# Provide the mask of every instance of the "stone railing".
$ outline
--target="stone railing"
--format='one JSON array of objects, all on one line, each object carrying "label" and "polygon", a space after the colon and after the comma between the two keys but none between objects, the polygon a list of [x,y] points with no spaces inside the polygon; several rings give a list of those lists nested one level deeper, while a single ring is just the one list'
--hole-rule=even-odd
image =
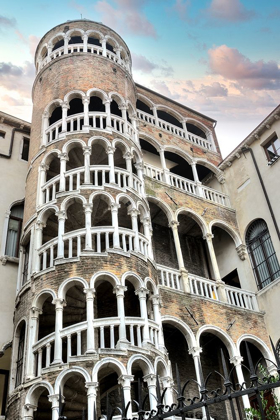
[{"label": "stone railing", "polygon": [[[59,340],[63,341],[66,345],[65,360],[62,361],[67,364],[74,357],[85,356],[87,351],[87,334],[88,324],[86,320],[66,327],[61,330],[59,336]],[[92,323],[93,333],[95,336],[95,347],[96,351],[101,352],[110,349],[116,349],[119,336],[120,317],[106,318],[94,319]],[[36,369],[35,376],[41,376],[42,369],[50,367],[54,357],[55,335],[54,332],[39,340],[31,349],[36,359]],[[143,347],[143,331],[145,323],[144,319],[137,317],[125,317],[125,323],[127,334],[127,339],[130,346],[141,348]],[[159,327],[157,323],[148,319],[148,327],[150,342],[159,350]]]},{"label": "stone railing", "polygon": [[[220,300],[217,282],[195,275],[188,273],[188,281],[191,294],[220,302],[222,301]],[[257,311],[259,311],[258,305],[255,293],[243,290],[235,287],[224,285],[226,296],[226,303],[236,307]],[[181,276],[180,271],[175,269],[166,267],[161,265],[157,265],[160,285],[175,290],[179,290],[183,292],[183,287],[181,281]]]},{"label": "stone railing", "polygon": [[[115,167],[114,170],[115,178],[115,183],[118,187],[123,189],[132,188],[140,194],[142,185],[141,181],[137,175],[131,174],[126,170]],[[109,179],[110,167],[107,165],[90,165],[90,184],[85,185],[88,188],[104,187],[104,184],[109,184]],[[65,192],[78,191],[84,182],[85,167],[79,167],[70,170],[65,173]],[[42,198],[43,202],[40,205],[46,204],[56,199],[57,192],[63,192],[59,190],[60,179],[60,175],[57,175],[43,185],[42,190]]]},{"label": "stone railing", "polygon": [[137,140],[136,132],[132,124],[120,117],[115,115],[111,114],[111,121],[109,126],[106,112],[89,112],[88,118],[89,120],[89,125],[87,126],[84,125],[85,117],[84,113],[80,113],[76,114],[66,117],[65,126],[65,132],[63,133],[62,127],[63,125],[62,120],[59,120],[49,126],[46,130],[46,144],[47,144],[60,139],[65,133],[70,133],[79,131],[83,131],[87,132],[89,129],[106,130],[112,130],[125,136],[127,136],[136,142]]},{"label": "stone railing", "polygon": [[[195,182],[174,174],[168,171],[168,180],[167,184],[179,189],[184,192],[190,194],[200,197],[220,205],[228,207],[231,207],[229,196],[223,193]],[[158,181],[164,182],[164,173],[162,169],[154,166],[144,162],[144,174],[149,177]]]},{"label": "stone railing", "polygon": [[174,125],[163,120],[155,117],[143,111],[137,110],[137,117],[144,122],[158,127],[161,129],[171,133],[179,137],[208,150],[215,151],[215,148],[212,142],[197,135],[187,131],[187,130]]},{"label": "stone railing", "polygon": [[[92,247],[86,249],[86,252],[99,254],[101,253],[110,252],[110,250],[125,252],[134,252],[148,258],[148,249],[149,243],[147,238],[142,234],[138,232],[139,245],[139,249],[136,248],[135,233],[133,230],[123,228],[119,228],[119,248],[114,247],[114,228],[111,226],[105,227],[96,227],[92,227],[90,231],[91,233],[91,237]],[[62,238],[64,249],[63,254],[58,257],[61,259],[79,258],[86,248],[86,229],[82,228],[71,232],[65,233]],[[58,247],[58,238],[54,238],[39,248],[38,253],[40,261],[39,265],[40,271],[43,270],[54,267],[55,260],[58,256],[57,251]]]},{"label": "stone railing", "polygon": [[68,44],[66,51],[64,46],[58,48],[53,51],[41,61],[38,67],[38,72],[48,63],[55,59],[67,54],[78,53],[76,52],[83,53],[87,53],[102,56],[109,59],[125,68],[127,71],[131,72],[129,63],[128,63],[120,57],[119,57],[113,52],[106,49],[103,54],[103,47],[88,43],[84,47],[84,44],[78,43],[76,44]]}]

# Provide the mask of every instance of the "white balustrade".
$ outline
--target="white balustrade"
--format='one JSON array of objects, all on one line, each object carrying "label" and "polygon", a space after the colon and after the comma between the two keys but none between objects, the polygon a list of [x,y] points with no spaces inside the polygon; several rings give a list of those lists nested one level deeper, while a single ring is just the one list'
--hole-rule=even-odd
[{"label": "white balustrade", "polygon": [[[189,132],[188,131],[167,122],[163,120],[158,118],[158,126],[162,129],[171,133],[199,146],[209,150],[213,150],[213,146],[211,142],[199,136]],[[137,110],[137,117],[145,122],[156,126],[156,118],[152,115],[140,110]]]},{"label": "white balustrade", "polygon": [[148,320],[149,332],[150,341],[151,341],[154,346],[158,349],[160,347],[158,346],[159,340],[159,328],[157,323],[151,320]]},{"label": "white balustrade", "polygon": [[120,323],[120,319],[117,317],[110,317],[112,318],[107,318],[95,319],[93,322],[93,326],[98,335],[98,339],[97,344],[99,349],[115,349],[118,339],[118,330]]},{"label": "white balustrade", "polygon": [[[64,360],[65,363],[70,361],[70,357],[76,356],[80,356],[85,353],[87,347],[85,342],[86,338],[87,324],[87,320],[79,323],[71,325],[62,329],[60,333],[60,339],[66,343],[67,353],[67,357],[66,355],[67,360]],[[83,334],[83,340],[81,339]]]},{"label": "white balustrade", "polygon": [[184,191],[191,194],[198,195],[197,192],[197,187],[196,183],[183,177],[169,173],[170,183],[171,185]]},{"label": "white balustrade", "polygon": [[181,275],[179,270],[174,269],[166,267],[161,265],[157,265],[157,266],[159,273],[159,279],[160,285],[168,287],[177,290],[182,290],[181,281]]},{"label": "white balustrade", "polygon": [[97,55],[101,55],[102,57],[102,47],[94,45],[95,44],[89,44],[88,42],[87,47],[87,51],[88,53],[92,53]]},{"label": "white balustrade", "polygon": [[229,198],[227,195],[222,193],[218,191],[202,185],[203,197],[206,199],[225,206],[230,207],[230,203]]},{"label": "white balustrade", "polygon": [[50,201],[55,200],[56,196],[56,194],[59,190],[59,188],[60,176],[58,175],[46,182],[42,188],[43,194],[43,204],[49,203]]},{"label": "white balustrade", "polygon": [[41,339],[32,347],[32,351],[35,357],[36,361],[36,376],[40,376],[43,368],[48,368],[52,362],[53,361],[52,357],[53,357],[54,344],[55,338],[55,334],[54,332]]},{"label": "white balustrade", "polygon": [[215,282],[195,275],[189,274],[188,279],[189,277],[189,281],[191,293],[197,295],[205,297],[211,299],[218,300],[218,296],[217,289]]},{"label": "white balustrade", "polygon": [[80,131],[82,131],[82,129],[84,122],[84,113],[80,113],[76,114],[69,116],[66,118],[67,132]]},{"label": "white balustrade", "polygon": [[83,52],[83,44],[68,44],[68,49],[67,47],[68,54],[76,52]]},{"label": "white balustrade", "polygon": [[[64,46],[63,46],[61,47],[60,47],[51,52],[50,57],[51,61],[52,60],[63,55],[64,55]],[[43,63],[42,61],[43,66],[45,64],[45,60],[46,60],[47,63],[47,56],[45,59]]]},{"label": "white balustrade", "polygon": [[161,181],[163,181],[163,171],[162,169],[146,163],[144,163],[144,174],[149,177],[156,180]]},{"label": "white balustrade", "polygon": [[84,183],[84,171],[85,171],[84,167],[79,167],[81,168],[76,168],[68,171],[65,173],[66,187],[66,191],[72,191],[79,190],[80,186]]},{"label": "white balustrade", "polygon": [[83,227],[83,229],[81,229],[69,232],[63,235],[64,249],[64,258],[71,258],[80,257],[81,252],[85,249],[85,243],[86,231]]},{"label": "white balustrade", "polygon": [[40,261],[40,270],[44,270],[50,268],[54,266],[54,261],[57,256],[57,250],[58,238],[54,238],[43,245],[39,248],[38,253]]},{"label": "white balustrade", "polygon": [[47,143],[49,143],[58,139],[59,138],[59,134],[62,130],[62,120],[60,120],[52,124],[48,127],[46,131]]},{"label": "white balustrade", "polygon": [[106,118],[107,114],[104,112],[98,112],[100,113],[93,112],[89,112],[89,124],[91,128],[96,129],[106,129]]},{"label": "white balustrade", "polygon": [[228,301],[230,304],[238,307],[257,311],[259,310],[257,301],[255,293],[254,293],[230,286],[226,286],[225,289]]}]

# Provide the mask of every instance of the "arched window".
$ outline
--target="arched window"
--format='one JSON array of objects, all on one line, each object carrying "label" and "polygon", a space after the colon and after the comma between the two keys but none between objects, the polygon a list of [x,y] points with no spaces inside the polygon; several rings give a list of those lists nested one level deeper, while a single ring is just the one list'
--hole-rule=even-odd
[{"label": "arched window", "polygon": [[261,289],[280,276],[280,268],[266,222],[262,219],[258,219],[249,226],[246,236],[246,243],[257,283],[259,289]]},{"label": "arched window", "polygon": [[22,382],[23,376],[23,368],[24,354],[25,334],[25,324],[23,324],[20,331],[18,346],[18,351],[16,365],[16,374],[15,387],[19,386]]},{"label": "arched window", "polygon": [[19,243],[21,232],[24,207],[23,203],[12,206],[10,214],[8,227],[6,244],[5,255],[12,257],[18,257],[19,251]]}]

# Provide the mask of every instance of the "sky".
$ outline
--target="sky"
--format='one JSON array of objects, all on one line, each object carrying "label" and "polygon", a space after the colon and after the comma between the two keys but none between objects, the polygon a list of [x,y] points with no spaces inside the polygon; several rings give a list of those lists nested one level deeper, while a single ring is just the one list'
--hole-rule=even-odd
[{"label": "sky", "polygon": [[34,52],[41,37],[53,27],[68,20],[88,19],[108,25],[122,36],[131,51],[133,63],[133,77],[136,82],[173,99],[210,117],[217,121],[216,131],[224,158],[280,103],[280,63],[279,50],[280,4],[279,0],[94,0],[15,0],[11,1],[0,0],[0,110],[31,122],[32,109],[31,90],[35,74],[34,65]]}]

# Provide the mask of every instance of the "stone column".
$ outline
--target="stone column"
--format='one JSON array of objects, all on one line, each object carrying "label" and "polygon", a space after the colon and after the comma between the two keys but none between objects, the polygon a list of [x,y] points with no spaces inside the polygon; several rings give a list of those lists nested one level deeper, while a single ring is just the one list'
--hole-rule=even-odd
[{"label": "stone column", "polygon": [[66,163],[69,159],[66,153],[62,153],[60,156],[60,181],[59,190],[60,192],[64,192],[66,188],[66,181],[65,177],[66,169]]},{"label": "stone column", "polygon": [[64,55],[67,54],[68,54],[68,45],[69,39],[66,35],[64,38]]},{"label": "stone column", "polygon": [[155,125],[158,126],[159,125],[158,120],[157,109],[158,108],[154,107],[152,109],[155,120]]},{"label": "stone column", "polygon": [[82,128],[83,129],[89,129],[89,106],[90,98],[86,97],[83,98],[84,112],[84,124]]},{"label": "stone column", "polygon": [[[134,377],[133,375],[121,375],[118,379],[118,384],[122,386],[123,390],[124,400],[124,404],[126,408],[127,404],[131,401],[131,382],[133,381]],[[127,419],[131,419],[132,418],[132,414],[131,405],[130,403],[126,417]],[[124,418],[124,413],[123,416]]]},{"label": "stone column", "polygon": [[58,298],[54,300],[55,306],[56,315],[55,318],[55,333],[54,354],[54,359],[52,363],[53,364],[59,364],[63,363],[62,356],[62,340],[60,336],[60,331],[62,330],[63,326],[63,308],[65,305],[64,300]]},{"label": "stone column", "polygon": [[[242,366],[241,366],[243,359],[243,357],[239,356],[234,356],[230,359],[230,363],[232,363],[235,367],[236,369],[237,379],[240,385],[242,385],[245,381],[244,376],[242,370]],[[250,403],[248,395],[243,395],[242,398],[243,404],[245,409],[248,408],[250,408]]]},{"label": "stone column", "polygon": [[51,61],[51,57],[50,57],[52,52],[53,46],[54,45],[47,45],[47,51],[48,49],[47,58],[47,62],[50,62]]},{"label": "stone column", "polygon": [[179,223],[176,221],[172,221],[169,223],[169,227],[171,227],[173,234],[174,241],[179,269],[181,273],[182,283],[183,290],[187,293],[190,293],[190,289],[188,275],[188,271],[185,269],[183,257],[181,249],[179,236],[178,231],[178,227]]},{"label": "stone column", "polygon": [[91,217],[93,204],[86,204],[84,206],[83,204],[85,215],[85,219],[86,237],[85,250],[91,251],[92,249],[92,243],[91,224]]},{"label": "stone column", "polygon": [[30,311],[28,331],[27,340],[26,363],[25,372],[26,370],[26,379],[29,380],[33,379],[35,376],[35,357],[32,350],[33,345],[37,342],[38,333],[39,315],[43,312],[38,308],[36,307],[32,307]]},{"label": "stone column", "polygon": [[159,151],[160,158],[161,164],[163,171],[163,181],[170,185],[170,182],[169,169],[167,169],[166,164],[165,158],[164,149],[161,148]]},{"label": "stone column", "polygon": [[112,204],[111,207],[112,221],[112,225],[114,229],[113,236],[113,247],[116,249],[120,249],[119,231],[118,218],[118,208],[121,206],[118,204]]},{"label": "stone column", "polygon": [[115,179],[114,162],[114,153],[116,149],[114,147],[110,146],[106,148],[106,152],[108,156],[108,164],[110,169],[109,176],[109,183],[112,184],[116,184]]},{"label": "stone column", "polygon": [[63,237],[65,230],[65,222],[66,216],[65,211],[58,211],[56,214],[56,215],[58,219],[58,237],[57,254],[57,258],[64,258],[64,244]]},{"label": "stone column", "polygon": [[23,420],[33,420],[34,418],[33,416],[35,411],[37,410],[37,406],[33,405],[28,403],[24,405],[24,415]]},{"label": "stone column", "polygon": [[89,146],[85,146],[83,147],[84,163],[85,170],[84,175],[84,184],[89,185],[91,184],[90,179],[90,165],[91,147]]},{"label": "stone column", "polygon": [[[199,385],[203,384],[202,383],[202,379],[201,374],[203,374],[202,371],[200,357],[200,353],[202,352],[202,348],[200,347],[193,347],[189,349],[189,354],[192,355],[193,358],[196,375],[196,378]],[[206,414],[205,409],[206,408],[202,407],[203,419],[206,419]]]},{"label": "stone column", "polygon": [[140,251],[139,238],[138,226],[138,222],[137,217],[138,219],[139,211],[136,209],[132,209],[128,211],[128,215],[132,216],[131,217],[132,225],[132,229],[135,235],[134,238],[134,250],[135,252],[139,252]]},{"label": "stone column", "polygon": [[149,217],[144,217],[141,221],[143,225],[144,233],[145,236],[148,240],[148,257],[153,260],[154,259],[152,245],[152,229],[150,219]]},{"label": "stone column", "polygon": [[170,376],[166,376],[159,379],[162,385],[163,391],[166,387],[167,389],[167,390],[165,394],[164,401],[165,405],[171,406],[173,402],[172,388],[174,384],[174,383],[171,377]]},{"label": "stone column", "polygon": [[117,348],[121,349],[125,347],[126,349],[129,344],[129,343],[126,337],[125,315],[124,306],[124,293],[127,289],[126,287],[121,285],[117,285],[114,289],[114,293],[116,294],[117,302],[118,316],[120,320],[119,333],[119,340],[117,344]]},{"label": "stone column", "polygon": [[106,51],[107,53],[106,48],[106,38],[102,38],[104,39],[100,40],[102,47],[102,55],[106,57]]},{"label": "stone column", "polygon": [[201,197],[203,197],[203,191],[201,185],[202,185],[199,179],[196,166],[196,162],[192,161],[191,164],[194,180],[197,186],[197,194]]},{"label": "stone column", "polygon": [[145,382],[147,382],[148,388],[149,397],[150,407],[151,410],[157,410],[157,401],[156,396],[157,398],[156,387],[156,375],[154,374],[149,374],[142,377]]},{"label": "stone column", "polygon": [[46,111],[43,113],[42,120],[42,136],[41,134],[42,140],[42,146],[46,146],[48,143],[48,137],[46,131],[48,129],[49,125],[49,113],[50,112]]},{"label": "stone column", "polygon": [[65,135],[65,134],[67,131],[67,112],[69,108],[69,105],[65,103],[63,103],[62,108],[62,129],[61,134]]},{"label": "stone column", "polygon": [[83,52],[87,52],[87,48],[88,36],[89,35],[85,34],[82,36],[83,42]]},{"label": "stone column", "polygon": [[121,61],[120,48],[114,48],[114,51],[116,55],[118,60],[116,61],[119,63],[121,63]]},{"label": "stone column", "polygon": [[131,188],[133,188],[133,182],[132,161],[132,157],[133,157],[131,153],[130,152],[126,152],[123,156],[123,157],[126,161],[126,168],[129,173],[128,186]]},{"label": "stone column", "polygon": [[144,181],[143,174],[144,166],[142,162],[137,162],[139,163],[135,164],[135,168],[137,169],[137,175],[139,178],[141,182],[141,193],[144,198],[147,195],[145,194]]},{"label": "stone column", "polygon": [[106,100],[102,103],[105,105],[106,119],[106,129],[111,128],[111,113],[110,106],[111,100],[107,99],[109,100]]},{"label": "stone column", "polygon": [[93,325],[94,317],[94,307],[95,289],[90,288],[83,291],[86,293],[87,316],[87,347],[86,354],[91,354],[96,353],[95,344],[94,329]]},{"label": "stone column", "polygon": [[57,394],[53,394],[55,395],[49,395],[48,398],[51,403],[52,403],[52,420],[58,420],[59,418],[59,395]]},{"label": "stone column", "polygon": [[152,297],[152,301],[154,317],[154,321],[158,324],[159,328],[159,335],[158,339],[159,349],[160,350],[163,352],[165,352],[166,351],[164,343],[164,339],[162,325],[160,310],[160,299],[159,295],[153,295]]},{"label": "stone column", "polygon": [[42,245],[43,232],[43,228],[46,226],[43,223],[38,221],[35,226],[36,231],[35,238],[35,271],[36,273],[40,271],[41,268],[40,263],[39,249]]},{"label": "stone column", "polygon": [[133,137],[133,141],[138,144],[139,144],[139,136],[137,124],[137,115],[135,114],[130,117],[132,125],[134,130]]},{"label": "stone column", "polygon": [[145,347],[149,346],[151,343],[149,332],[148,316],[147,313],[146,297],[149,293],[149,290],[143,287],[141,287],[134,292],[138,296],[140,305],[140,310],[141,318],[144,319],[143,335],[143,339],[142,346]]},{"label": "stone column", "polygon": [[43,205],[45,201],[44,198],[44,194],[42,189],[44,185],[46,182],[46,174],[49,169],[49,166],[43,163],[42,162],[39,166],[38,170],[39,174],[38,179],[37,200],[37,207],[39,207]]},{"label": "stone column", "polygon": [[124,122],[124,132],[123,134],[127,136],[128,135],[127,118],[127,106],[125,105],[123,105],[118,108],[120,109],[122,114],[122,118]]},{"label": "stone column", "polygon": [[95,419],[94,414],[94,408],[96,411],[96,403],[98,387],[98,382],[86,382],[85,386],[88,390],[87,392],[88,412],[87,420],[93,420]]}]

